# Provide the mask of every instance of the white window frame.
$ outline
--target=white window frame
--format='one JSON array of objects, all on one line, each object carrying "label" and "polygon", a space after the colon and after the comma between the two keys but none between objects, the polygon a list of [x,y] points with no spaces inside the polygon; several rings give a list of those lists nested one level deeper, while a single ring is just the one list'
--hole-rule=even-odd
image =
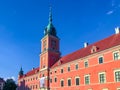
[{"label": "white window frame", "polygon": [[[64,83],[64,79],[61,79],[60,82],[60,87],[64,87],[65,86]],[[61,81],[63,81],[63,86],[61,86]]]},{"label": "white window frame", "polygon": [[[87,85],[89,85],[90,84],[90,75],[88,74],[86,75],[84,75],[84,84]],[[85,77],[86,77],[89,76],[89,83],[87,84],[86,83]]]},{"label": "white window frame", "polygon": [[[57,81],[57,77],[55,75],[54,80],[54,82],[58,82]],[[56,77],[56,81],[55,80]]]},{"label": "white window frame", "polygon": [[[75,65],[75,70],[78,70],[79,68],[79,64],[77,62]],[[78,65],[78,69],[76,69],[76,65]]]},{"label": "white window frame", "polygon": [[[102,55],[98,57],[98,64],[103,64],[104,62],[104,56]],[[99,63],[99,58],[103,57],[101,58],[103,58],[103,63]]]},{"label": "white window frame", "polygon": [[108,88],[104,88],[101,90],[108,90]]},{"label": "white window frame", "polygon": [[[86,68],[89,67],[89,63],[88,60],[85,60],[84,63],[84,67]],[[85,62],[87,62],[88,66],[87,67],[85,66]]]},{"label": "white window frame", "polygon": [[[71,71],[71,67],[70,66],[72,65],[68,65],[67,67],[67,71],[70,72]],[[68,66],[70,69],[70,71],[68,71]]]},{"label": "white window frame", "polygon": [[[99,82],[101,84],[106,83],[106,72],[101,72],[98,74]],[[104,74],[105,78],[104,76],[105,81],[104,82],[100,82],[100,74]]]},{"label": "white window frame", "polygon": [[[67,86],[69,86],[70,88],[71,85],[72,87],[72,80],[73,79],[69,78],[67,80]],[[71,84],[70,86],[69,85],[68,84],[68,80],[71,80]]]},{"label": "white window frame", "polygon": [[120,86],[119,88],[116,89],[119,90],[120,90]]},{"label": "white window frame", "polygon": [[[80,78],[81,77],[77,76],[75,78],[75,86],[79,86],[80,84]],[[76,84],[76,78],[79,78],[79,85]]]},{"label": "white window frame", "polygon": [[90,87],[88,90],[92,90]]},{"label": "white window frame", "polygon": [[[113,60],[119,60],[120,58],[120,51],[116,50],[118,51],[114,51],[113,54]],[[119,55],[118,59],[115,59],[114,56],[115,53],[118,53]]]},{"label": "white window frame", "polygon": [[[119,69],[114,70],[114,80],[115,82],[118,82],[118,81],[116,81],[116,76],[115,76],[115,72],[120,71],[120,68]],[[120,81],[119,82],[120,82]]]}]

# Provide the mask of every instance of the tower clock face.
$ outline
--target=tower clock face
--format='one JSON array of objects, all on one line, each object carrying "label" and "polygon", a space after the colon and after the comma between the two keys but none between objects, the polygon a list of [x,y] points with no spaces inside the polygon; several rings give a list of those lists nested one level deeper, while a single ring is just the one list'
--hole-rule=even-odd
[{"label": "tower clock face", "polygon": [[56,42],[57,41],[53,40],[51,42],[52,49],[55,49],[56,47]]}]

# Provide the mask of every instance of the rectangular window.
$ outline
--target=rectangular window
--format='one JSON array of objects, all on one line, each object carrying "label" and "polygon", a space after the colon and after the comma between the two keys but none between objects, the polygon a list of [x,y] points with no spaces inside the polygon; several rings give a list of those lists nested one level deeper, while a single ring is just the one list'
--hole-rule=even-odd
[{"label": "rectangular window", "polygon": [[68,66],[68,71],[70,71],[70,66]]},{"label": "rectangular window", "polygon": [[88,67],[88,61],[85,61],[84,64],[85,67]]},{"label": "rectangular window", "polygon": [[61,73],[63,73],[63,69],[61,69]]},{"label": "rectangular window", "polygon": [[78,76],[76,79],[75,77],[76,86],[79,85],[80,85],[80,80],[79,82],[80,78]]},{"label": "rectangular window", "polygon": [[103,57],[99,57],[99,64],[103,63]]},{"label": "rectangular window", "polygon": [[52,83],[52,79],[50,79],[50,83]]},{"label": "rectangular window", "polygon": [[90,84],[90,77],[91,76],[87,75],[85,77],[85,84]]},{"label": "rectangular window", "polygon": [[116,71],[115,74],[115,78],[116,82],[120,82],[120,71]]},{"label": "rectangular window", "polygon": [[61,80],[61,87],[65,86],[64,85],[64,80]]},{"label": "rectangular window", "polygon": [[71,79],[68,79],[68,86],[71,86]]},{"label": "rectangular window", "polygon": [[55,78],[54,81],[57,82],[57,78]]},{"label": "rectangular window", "polygon": [[78,68],[78,64],[77,65],[76,63],[75,68],[77,71],[79,67]]},{"label": "rectangular window", "polygon": [[104,71],[103,73],[99,73],[99,82],[101,83],[105,83],[106,81],[106,76]]},{"label": "rectangular window", "polygon": [[119,56],[119,52],[114,52],[114,60],[118,60],[120,55]]}]

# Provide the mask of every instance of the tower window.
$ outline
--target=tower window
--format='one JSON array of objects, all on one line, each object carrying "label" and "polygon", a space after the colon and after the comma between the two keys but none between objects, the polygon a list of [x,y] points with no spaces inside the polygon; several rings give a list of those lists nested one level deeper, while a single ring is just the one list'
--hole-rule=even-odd
[{"label": "tower window", "polygon": [[42,50],[46,50],[46,41],[47,40],[43,41],[43,47],[44,49]]},{"label": "tower window", "polygon": [[53,40],[51,42],[52,49],[54,50],[56,46],[56,42],[57,41]]}]

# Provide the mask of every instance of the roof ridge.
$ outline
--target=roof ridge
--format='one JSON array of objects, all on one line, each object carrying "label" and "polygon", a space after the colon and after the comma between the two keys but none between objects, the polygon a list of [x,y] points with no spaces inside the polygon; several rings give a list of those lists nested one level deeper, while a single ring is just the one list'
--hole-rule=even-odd
[{"label": "roof ridge", "polygon": [[[103,42],[102,41],[107,39],[117,34],[114,34],[101,40],[98,40],[98,41],[91,44],[87,44],[89,45],[87,47],[91,46],[99,42]],[[81,48],[69,54],[67,54],[61,57],[61,58],[66,56],[69,55],[70,55],[82,49],[84,49],[84,47]]]},{"label": "roof ridge", "polygon": [[[62,62],[62,64],[75,60],[79,58],[82,58],[94,53],[100,52],[101,51],[112,47],[120,44],[120,34],[114,34],[110,36],[98,41],[91,44],[84,48],[80,48],[80,49],[75,51],[60,58],[52,67],[52,68],[56,66],[57,66],[58,61],[61,60]],[[92,46],[96,46],[97,47],[97,51],[92,53],[91,50]]]}]

